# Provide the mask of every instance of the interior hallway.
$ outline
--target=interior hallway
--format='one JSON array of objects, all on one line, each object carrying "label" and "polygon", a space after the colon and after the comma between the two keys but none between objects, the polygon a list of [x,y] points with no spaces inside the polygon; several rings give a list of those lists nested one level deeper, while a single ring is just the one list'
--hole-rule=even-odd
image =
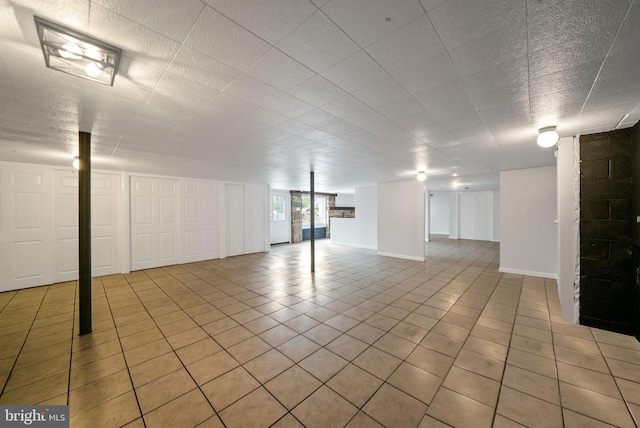
[{"label": "interior hallway", "polygon": [[428,243],[426,263],[377,256],[374,251],[334,245],[328,240],[316,241],[316,280],[309,275],[309,243],[275,246],[268,252],[104,277],[94,279],[94,333],[78,338],[76,282],[0,293],[0,404],[70,404],[71,427],[162,427],[219,426],[338,427],[342,426],[437,427],[541,426],[545,427],[634,426],[640,422],[640,344],[635,338],[562,322],[555,281],[498,273],[498,243],[441,239]]}]

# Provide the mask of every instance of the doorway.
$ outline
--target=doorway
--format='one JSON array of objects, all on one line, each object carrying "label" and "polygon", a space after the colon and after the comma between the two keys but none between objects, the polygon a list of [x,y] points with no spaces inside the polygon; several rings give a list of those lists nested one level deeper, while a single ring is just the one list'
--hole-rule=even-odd
[{"label": "doorway", "polygon": [[270,244],[286,243],[290,243],[291,229],[291,220],[290,216],[291,210],[291,201],[290,192],[281,190],[271,190],[270,205]]}]

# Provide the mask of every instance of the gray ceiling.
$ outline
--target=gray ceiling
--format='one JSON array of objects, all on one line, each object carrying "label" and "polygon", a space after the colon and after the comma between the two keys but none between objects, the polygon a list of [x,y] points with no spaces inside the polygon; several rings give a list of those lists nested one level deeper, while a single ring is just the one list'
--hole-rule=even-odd
[{"label": "gray ceiling", "polygon": [[[0,160],[69,165],[77,150],[78,130],[92,132],[94,168],[268,184],[275,188],[308,189],[308,170],[314,169],[318,191],[343,191],[378,182],[413,178],[418,170],[427,170],[431,181],[444,189],[455,179],[472,190],[495,186],[500,170],[554,165],[553,149],[540,149],[534,142],[539,127],[556,124],[561,136],[612,130],[624,115],[630,114],[620,127],[627,127],[640,120],[640,0],[206,0],[0,0]],[[45,68],[32,15],[52,20],[122,48],[124,57],[112,88]]]}]

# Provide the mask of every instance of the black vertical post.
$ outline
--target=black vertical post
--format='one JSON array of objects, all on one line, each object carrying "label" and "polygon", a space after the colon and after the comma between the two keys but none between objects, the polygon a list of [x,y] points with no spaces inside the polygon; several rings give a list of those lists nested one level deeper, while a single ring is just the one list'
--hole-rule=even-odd
[{"label": "black vertical post", "polygon": [[91,165],[90,161],[91,141],[91,133],[79,132],[79,334],[84,335],[92,332],[92,303],[91,246]]},{"label": "black vertical post", "polygon": [[310,194],[311,216],[311,220],[310,224],[311,228],[310,233],[311,255],[311,272],[314,273],[315,271],[315,201],[314,178],[314,171],[310,171]]}]

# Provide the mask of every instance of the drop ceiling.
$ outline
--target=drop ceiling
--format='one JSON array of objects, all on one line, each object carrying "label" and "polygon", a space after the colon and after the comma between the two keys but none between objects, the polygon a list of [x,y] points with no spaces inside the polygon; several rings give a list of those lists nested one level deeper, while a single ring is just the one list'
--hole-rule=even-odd
[{"label": "drop ceiling", "polygon": [[[538,128],[555,124],[561,137],[628,127],[640,120],[640,0],[324,0],[0,0],[0,160],[69,166],[77,151],[78,131],[92,132],[93,168],[263,184],[282,189],[308,189],[309,170],[315,170],[316,190],[341,192],[380,182],[410,179],[424,169],[434,190],[449,189],[453,180],[472,190],[496,187],[499,171],[553,165],[553,150],[539,148],[535,143]],[[32,16],[36,15],[61,24],[123,49],[123,59],[112,88],[45,68]]]}]

